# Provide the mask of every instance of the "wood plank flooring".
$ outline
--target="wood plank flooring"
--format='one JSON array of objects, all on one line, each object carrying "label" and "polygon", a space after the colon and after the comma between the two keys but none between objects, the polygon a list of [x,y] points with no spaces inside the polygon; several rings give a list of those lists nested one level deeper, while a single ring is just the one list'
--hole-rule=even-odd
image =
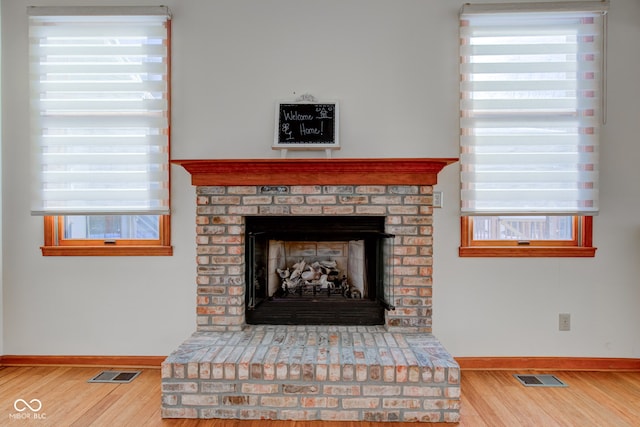
[{"label": "wood plank flooring", "polygon": [[[68,426],[75,427],[98,426],[119,427],[124,426],[217,427],[407,427],[415,424],[403,423],[292,421],[188,420],[163,420],[160,416],[160,370],[145,368],[140,376],[126,384],[86,383],[104,369],[93,367],[0,367],[0,426]],[[640,426],[640,372],[550,372],[567,384],[566,388],[524,387],[513,377],[514,373],[532,373],[527,371],[470,371],[462,370],[462,406],[460,427],[538,426],[623,427]],[[29,402],[39,399],[43,406],[38,413],[32,412],[19,401],[17,405],[24,412],[19,412],[13,405],[19,399]],[[428,424],[432,426],[456,426],[456,424]]]}]

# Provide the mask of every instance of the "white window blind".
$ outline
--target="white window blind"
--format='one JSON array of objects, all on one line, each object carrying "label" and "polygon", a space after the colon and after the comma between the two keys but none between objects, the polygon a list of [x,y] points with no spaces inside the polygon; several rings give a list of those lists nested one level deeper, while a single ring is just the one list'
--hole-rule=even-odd
[{"label": "white window blind", "polygon": [[460,20],[461,94],[461,210],[463,215],[592,215],[598,212],[598,158],[603,99],[604,41],[606,2],[561,2],[557,3],[469,5],[462,8]]},{"label": "white window blind", "polygon": [[47,215],[169,214],[169,10],[165,7],[29,7],[30,64],[32,113],[31,119],[33,170],[33,198],[32,215]]}]

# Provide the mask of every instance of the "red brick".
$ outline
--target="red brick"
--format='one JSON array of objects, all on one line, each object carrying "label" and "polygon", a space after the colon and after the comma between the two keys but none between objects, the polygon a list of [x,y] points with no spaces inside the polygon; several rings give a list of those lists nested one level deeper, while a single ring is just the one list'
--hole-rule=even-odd
[{"label": "red brick", "polygon": [[419,399],[413,399],[403,398],[397,397],[399,398],[384,398],[382,404],[383,408],[394,408],[415,409],[420,409],[422,406],[422,401]]},{"label": "red brick", "polygon": [[311,195],[306,197],[306,202],[311,205],[322,204],[320,205],[336,204],[337,200],[336,196],[330,195]]},{"label": "red brick", "polygon": [[271,204],[273,199],[272,196],[246,196],[242,198],[242,202],[246,205],[266,205]]},{"label": "red brick", "polygon": [[323,388],[323,393],[327,395],[332,395],[359,396],[361,393],[360,386],[334,385],[325,385]]},{"label": "red brick", "polygon": [[415,206],[396,205],[392,205],[388,207],[389,213],[393,215],[415,215],[419,214],[419,207]]},{"label": "red brick", "polygon": [[213,264],[230,264],[234,265],[243,264],[244,262],[244,258],[239,256],[212,256],[211,260]]},{"label": "red brick", "polygon": [[283,394],[318,394],[319,390],[318,385],[314,385],[285,384],[283,387]]},{"label": "red brick", "polygon": [[259,210],[258,211],[258,206],[229,206],[228,209],[228,213],[232,215],[254,215],[258,214]]},{"label": "red brick", "polygon": [[321,194],[322,192],[322,187],[320,186],[291,186],[290,188],[291,194]]},{"label": "red brick", "polygon": [[211,217],[211,220],[212,224],[218,224],[218,225],[222,224],[226,225],[233,224],[242,224],[243,222],[242,216],[238,215],[222,215],[218,216],[215,216]]},{"label": "red brick", "polygon": [[412,246],[412,245],[421,246],[432,245],[433,241],[432,237],[426,236],[403,236],[402,240],[402,244]]},{"label": "red brick", "polygon": [[363,395],[368,396],[400,396],[402,388],[398,385],[366,385],[362,387]]},{"label": "red brick", "polygon": [[440,422],[442,419],[440,412],[432,412],[410,411],[404,412],[402,421],[409,422]]},{"label": "red brick", "polygon": [[197,410],[194,408],[181,408],[183,407],[175,408],[168,408],[164,407],[161,411],[161,416],[164,418],[197,418]]},{"label": "red brick", "polygon": [[355,213],[361,215],[382,215],[386,214],[387,210],[388,209],[384,206],[371,206],[357,205]]},{"label": "red brick", "polygon": [[210,199],[210,203],[216,205],[239,205],[241,201],[241,197],[239,196],[212,196]]},{"label": "red brick", "polygon": [[225,254],[227,250],[228,249],[224,246],[217,246],[209,245],[207,246],[200,246],[196,248],[198,254],[207,254],[211,255],[214,254],[216,255]]},{"label": "red brick", "polygon": [[333,410],[321,410],[320,413],[320,419],[328,421],[355,421],[359,419],[359,411]]},{"label": "red brick", "polygon": [[241,236],[226,236],[212,235],[210,238],[212,244],[238,244],[242,243],[243,240]]},{"label": "red brick", "polygon": [[227,185],[226,190],[228,194],[249,195],[258,193],[257,192],[257,188],[254,186],[228,186]]},{"label": "red brick", "polygon": [[404,199],[404,203],[409,205],[413,204],[414,205],[431,205],[433,200],[432,197],[428,196],[413,196],[409,195],[411,196],[405,196]]},{"label": "red brick", "polygon": [[398,205],[402,203],[402,197],[398,196],[391,196],[385,195],[383,196],[371,196],[371,203],[375,205]]},{"label": "red brick", "polygon": [[387,189],[386,186],[378,185],[371,185],[367,186],[365,185],[361,185],[363,186],[358,186],[355,188],[355,192],[359,194],[381,194],[385,193]]},{"label": "red brick", "polygon": [[[278,412],[281,414],[280,419],[295,420],[314,420],[318,419],[318,410],[289,410],[285,409]],[[275,417],[271,419],[277,419]]]},{"label": "red brick", "polygon": [[334,408],[338,406],[338,399],[334,398],[324,397],[300,397],[300,405],[304,408]]},{"label": "red brick", "polygon": [[299,206],[291,206],[291,214],[296,215],[318,215],[322,214],[322,206],[312,206],[303,205]]},{"label": "red brick", "polygon": [[225,405],[246,405],[251,404],[251,398],[252,397],[244,395],[246,396],[224,396],[223,398],[223,402],[221,402]]},{"label": "red brick", "polygon": [[278,196],[274,197],[274,203],[280,205],[298,205],[302,204],[306,201],[305,200],[304,196],[299,195],[301,196]]},{"label": "red brick", "polygon": [[343,204],[356,204],[361,205],[369,203],[369,201],[368,196],[340,196],[339,198],[339,202]]},{"label": "red brick", "polygon": [[432,261],[432,257],[406,256],[402,258],[402,264],[405,265],[431,265]]},{"label": "red brick", "polygon": [[219,404],[219,396],[215,395],[184,395],[181,400],[183,405],[204,406],[210,406]]},{"label": "red brick", "polygon": [[380,407],[380,398],[344,398],[342,401],[342,406],[346,409],[353,409],[357,408],[364,409],[374,409]]},{"label": "red brick", "polygon": [[443,396],[442,388],[438,387],[430,387],[420,386],[422,387],[414,386],[404,386],[402,389],[402,394],[406,396],[413,397],[439,397]]},{"label": "red brick", "polygon": [[273,205],[259,205],[258,212],[261,215],[271,215],[286,216],[290,214],[290,205],[277,206]]},{"label": "red brick", "polygon": [[297,407],[299,402],[298,397],[288,396],[289,397],[281,396],[262,396],[260,399],[260,405],[270,407]]},{"label": "red brick", "polygon": [[322,187],[323,193],[328,194],[351,194],[355,191],[354,190],[353,186],[343,185],[328,185]]},{"label": "red brick", "polygon": [[354,207],[352,206],[324,206],[322,210],[323,214],[330,215],[349,215],[354,213]]},{"label": "red brick", "polygon": [[279,385],[274,383],[268,384],[256,384],[246,383],[241,385],[241,389],[240,389],[242,393],[253,394],[273,394],[279,392]]}]

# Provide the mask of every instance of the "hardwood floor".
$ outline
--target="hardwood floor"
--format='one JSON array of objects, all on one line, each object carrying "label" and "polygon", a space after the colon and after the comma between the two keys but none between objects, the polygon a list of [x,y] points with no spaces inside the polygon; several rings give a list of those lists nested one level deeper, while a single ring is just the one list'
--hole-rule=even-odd
[{"label": "hardwood floor", "polygon": [[[216,427],[407,427],[415,424],[401,423],[290,421],[188,420],[163,420],[160,416],[160,370],[144,368],[142,374],[128,384],[87,383],[86,382],[104,369],[95,367],[0,367],[0,426],[68,426],[72,427],[99,426],[119,427],[123,426]],[[551,372],[569,386],[565,388],[524,387],[513,377],[513,373],[530,373],[526,371],[486,371],[462,370],[462,397],[461,422],[457,424],[429,424],[433,426],[487,427],[512,426],[542,426],[619,427],[640,425],[640,372]],[[43,404],[39,412],[31,412],[18,398],[28,403],[37,398]]]}]

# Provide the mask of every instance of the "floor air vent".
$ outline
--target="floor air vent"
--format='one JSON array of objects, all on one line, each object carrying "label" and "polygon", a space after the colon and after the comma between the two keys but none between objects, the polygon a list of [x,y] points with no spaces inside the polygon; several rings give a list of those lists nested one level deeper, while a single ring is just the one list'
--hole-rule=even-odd
[{"label": "floor air vent", "polygon": [[567,387],[567,385],[553,375],[525,375],[515,374],[514,377],[521,383],[525,386],[530,387]]},{"label": "floor air vent", "polygon": [[104,371],[99,374],[87,382],[94,383],[129,383],[142,372],[140,371]]}]

